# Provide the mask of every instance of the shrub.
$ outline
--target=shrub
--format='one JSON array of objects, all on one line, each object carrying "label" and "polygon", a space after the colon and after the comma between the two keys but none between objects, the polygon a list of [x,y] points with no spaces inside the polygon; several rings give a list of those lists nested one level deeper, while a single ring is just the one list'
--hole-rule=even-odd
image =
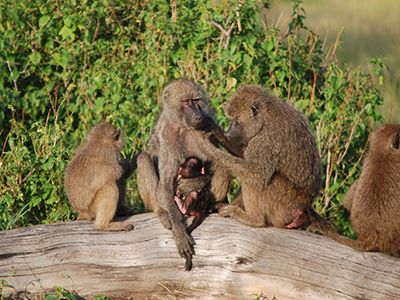
[{"label": "shrub", "polygon": [[[0,115],[2,152],[0,161],[1,167],[0,229],[6,229],[36,224],[71,220],[76,217],[70,208],[63,187],[65,165],[93,125],[105,120],[123,129],[126,143],[122,156],[129,157],[136,151],[144,149],[160,109],[159,100],[163,85],[180,76],[199,82],[206,89],[221,126],[226,127],[228,121],[223,114],[225,102],[238,86],[248,83],[260,84],[270,89],[305,113],[312,125],[323,157],[324,185],[322,195],[315,201],[316,209],[335,222],[341,230],[349,234],[348,223],[342,204],[343,195],[360,172],[360,161],[366,147],[370,130],[381,118],[376,108],[383,102],[379,92],[372,84],[371,75],[349,68],[341,69],[333,57],[337,44],[327,47],[319,36],[305,26],[305,11],[300,7],[301,1],[294,1],[292,19],[286,26],[276,27],[268,15],[267,5],[255,0],[221,2],[218,6],[211,0],[196,2],[186,0],[176,1],[64,1],[43,0],[29,1],[7,1],[0,3],[0,61]],[[128,200],[139,212],[143,212],[143,205],[137,196],[135,178],[129,181]],[[372,60],[378,73],[381,65],[380,60]]]}]

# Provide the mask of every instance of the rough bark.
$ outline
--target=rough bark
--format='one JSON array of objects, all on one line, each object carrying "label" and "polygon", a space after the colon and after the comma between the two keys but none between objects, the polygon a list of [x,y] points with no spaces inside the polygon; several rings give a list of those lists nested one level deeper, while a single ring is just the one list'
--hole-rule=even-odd
[{"label": "rough bark", "polygon": [[37,226],[0,232],[0,278],[12,287],[4,287],[3,292],[5,296],[37,298],[57,286],[62,287],[87,299],[91,299],[98,295],[105,295],[113,299],[158,299],[169,295],[179,299],[254,299],[254,294],[261,294],[267,299],[380,299],[398,299],[400,292],[400,260],[380,253],[361,253],[322,236],[304,231],[269,228],[250,228],[230,219],[224,219],[214,215],[209,216],[192,234],[196,244],[192,271],[184,272],[184,260],[178,256],[170,231],[164,229],[153,213],[134,216],[125,220],[135,225],[133,232],[96,232],[89,222],[74,222]]}]

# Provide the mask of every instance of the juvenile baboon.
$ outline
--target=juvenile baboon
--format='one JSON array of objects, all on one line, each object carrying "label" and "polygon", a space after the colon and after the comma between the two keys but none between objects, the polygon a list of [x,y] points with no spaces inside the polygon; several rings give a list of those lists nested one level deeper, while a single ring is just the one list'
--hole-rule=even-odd
[{"label": "juvenile baboon", "polygon": [[176,195],[174,198],[182,214],[190,216],[195,216],[191,224],[187,229],[187,233],[190,234],[193,230],[199,226],[204,219],[206,210],[209,209],[208,199],[209,201],[207,186],[210,180],[208,176],[205,173],[204,167],[201,161],[194,157],[189,157],[182,165],[179,170],[177,181]]},{"label": "juvenile baboon", "polygon": [[363,162],[361,175],[353,184],[350,188],[344,200],[346,206],[351,213],[350,217],[352,225],[358,236],[358,241],[347,240],[346,244],[359,250],[370,251],[377,251],[400,257],[400,251],[400,151],[399,147],[400,143],[400,125],[386,124],[372,134],[369,151]]},{"label": "juvenile baboon", "polygon": [[99,230],[116,231],[129,231],[133,229],[133,225],[120,222],[111,222],[117,212],[121,215],[129,214],[133,211],[123,205],[126,191],[126,180],[136,168],[136,154],[131,161],[126,160],[120,161],[120,152],[124,144],[121,131],[110,124],[106,123],[98,123],[90,132],[87,138],[87,142],[80,147],[76,152],[74,158],[67,164],[65,179],[65,187],[68,198],[73,208],[78,212],[79,216],[78,220],[95,220],[94,227]]},{"label": "juvenile baboon", "polygon": [[238,89],[229,102],[226,111],[227,116],[232,119],[229,130],[225,134],[227,138],[245,145],[242,157],[236,157],[215,147],[199,134],[198,145],[210,160],[229,169],[238,176],[242,183],[239,206],[218,204],[220,216],[232,217],[247,225],[258,227],[269,226],[284,228],[300,228],[312,225],[328,233],[335,234],[335,228],[330,222],[324,219],[313,210],[311,204],[321,189],[321,165],[319,153],[316,143],[308,123],[302,114],[289,105],[268,93],[262,87],[247,85]]},{"label": "juvenile baboon", "polygon": [[209,203],[214,203],[225,198],[230,184],[231,175],[227,170],[208,161],[206,156],[198,149],[196,130],[212,130],[218,127],[214,116],[207,103],[205,92],[197,83],[184,79],[178,79],[165,87],[162,93],[162,111],[154,128],[149,144],[148,151],[143,151],[138,158],[138,169],[137,180],[139,193],[147,209],[155,212],[159,217],[164,227],[171,230],[180,256],[186,259],[186,269],[190,269],[193,251],[191,238],[186,231],[182,221],[182,217],[174,200],[175,186],[179,168],[188,157],[196,157],[204,163],[205,173],[210,179]]}]

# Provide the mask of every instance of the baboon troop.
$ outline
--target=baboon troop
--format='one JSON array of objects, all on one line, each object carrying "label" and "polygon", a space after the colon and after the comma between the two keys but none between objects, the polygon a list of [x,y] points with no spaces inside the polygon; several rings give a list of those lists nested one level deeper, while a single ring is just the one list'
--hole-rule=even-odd
[{"label": "baboon troop", "polygon": [[126,191],[126,180],[136,168],[136,156],[130,161],[120,161],[120,152],[124,144],[121,131],[110,124],[106,123],[99,123],[89,133],[86,143],[77,150],[74,157],[67,165],[65,179],[65,187],[68,198],[72,206],[79,214],[79,220],[95,220],[94,227],[99,230],[114,231],[129,231],[133,229],[133,225],[120,222],[111,222],[117,212],[121,215],[131,214],[132,210],[123,205]]},{"label": "baboon troop", "polygon": [[[139,193],[147,209],[156,212],[164,227],[171,230],[180,256],[186,259],[186,270],[190,269],[193,252],[193,241],[187,232],[182,222],[182,215],[174,199],[176,182],[180,166],[190,157],[195,157],[203,162],[205,173],[210,179],[208,195],[210,205],[225,198],[230,185],[231,175],[226,169],[211,162],[207,158],[197,147],[197,131],[214,131],[218,126],[213,113],[207,103],[205,92],[197,83],[184,79],[178,79],[167,85],[162,92],[162,110],[149,141],[148,150],[141,153],[138,158],[137,180]],[[211,137],[210,138],[215,145],[219,142]]]},{"label": "baboon troop", "polygon": [[189,157],[182,165],[178,172],[176,194],[174,198],[177,205],[182,214],[195,217],[192,223],[187,229],[187,233],[190,234],[195,228],[199,226],[204,219],[206,210],[209,209],[208,198],[208,193],[207,186],[210,182],[209,178],[205,173],[204,167],[201,161],[194,157]]},{"label": "baboon troop", "polygon": [[[203,222],[206,214],[216,208],[220,216],[233,218],[246,225],[256,227],[274,227],[291,229],[312,227],[320,230],[328,237],[361,251],[377,251],[400,257],[400,125],[384,125],[373,133],[368,153],[363,162],[361,175],[350,188],[344,200],[352,225],[358,236],[358,240],[352,240],[337,233],[333,224],[319,215],[311,205],[320,192],[322,184],[322,171],[320,153],[308,122],[301,113],[260,86],[246,85],[240,87],[228,102],[225,113],[231,120],[229,129],[225,132],[219,127],[215,117],[207,102],[206,93],[198,84],[186,79],[178,79],[164,87],[161,98],[162,110],[155,125],[146,150],[128,160],[120,160],[120,152],[123,146],[122,131],[107,123],[100,123],[91,130],[87,138],[87,142],[76,151],[75,156],[66,166],[65,187],[71,206],[78,212],[80,220],[95,220],[94,229],[112,231],[133,230],[132,224],[112,221],[114,216],[131,215],[134,211],[125,205],[126,181],[137,168],[137,182],[139,194],[147,210],[155,212],[165,228],[171,230],[178,252],[186,261],[184,270],[191,271],[194,241],[189,234]],[[232,204],[224,203],[234,174],[238,177],[241,185]],[[192,223],[185,229],[184,218],[194,216]]]},{"label": "baboon troop", "polygon": [[400,257],[400,151],[400,125],[386,124],[372,134],[371,142],[369,147],[369,151],[363,162],[361,175],[353,184],[350,188],[344,200],[346,208],[351,212],[350,218],[352,225],[358,236],[358,241],[349,240],[346,244],[359,250],[383,252],[395,256]]}]

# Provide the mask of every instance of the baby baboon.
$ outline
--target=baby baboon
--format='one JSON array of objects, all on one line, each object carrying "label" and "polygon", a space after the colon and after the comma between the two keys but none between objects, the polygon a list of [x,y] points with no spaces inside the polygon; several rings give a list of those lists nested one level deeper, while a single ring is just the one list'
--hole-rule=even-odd
[{"label": "baby baboon", "polygon": [[131,210],[123,206],[126,190],[126,180],[136,168],[136,154],[130,162],[126,160],[120,161],[120,152],[124,143],[123,143],[121,130],[107,123],[98,123],[90,132],[87,139],[87,142],[76,151],[75,156],[68,164],[66,170],[65,183],[65,187],[68,198],[72,206],[79,214],[78,220],[95,220],[94,228],[99,230],[116,231],[129,231],[133,229],[133,225],[120,222],[111,222],[118,210],[120,214],[130,213]]},{"label": "baby baboon", "polygon": [[226,134],[227,138],[245,145],[242,157],[236,157],[219,149],[203,138],[199,138],[198,145],[211,161],[215,162],[229,169],[238,176],[241,181],[240,207],[233,205],[218,205],[220,215],[226,217],[232,217],[248,225],[257,227],[270,226],[285,228],[299,228],[313,225],[327,233],[336,234],[334,226],[315,212],[311,206],[321,187],[321,165],[319,153],[316,143],[308,123],[302,114],[289,105],[268,93],[261,87],[248,85],[240,88],[232,97],[226,110],[227,115],[232,119],[230,127]]},{"label": "baby baboon", "polygon": [[351,213],[350,219],[354,229],[358,235],[358,241],[353,241],[349,239],[345,244],[359,250],[370,251],[377,251],[400,257],[400,151],[399,147],[400,143],[400,125],[387,124],[374,132],[372,136],[369,151],[363,162],[361,175],[353,184],[350,188],[345,198],[345,205]]},{"label": "baby baboon", "polygon": [[208,209],[208,191],[206,187],[209,183],[209,177],[205,174],[205,170],[201,161],[194,157],[189,157],[182,165],[179,170],[177,181],[176,195],[174,198],[180,211],[185,215],[194,216],[194,220],[187,229],[187,233],[190,234],[193,230],[199,226],[204,219],[206,210]]},{"label": "baby baboon", "polygon": [[179,167],[190,157],[196,157],[204,163],[205,173],[210,179],[209,204],[225,198],[230,184],[231,176],[226,169],[208,161],[206,156],[198,149],[196,130],[209,130],[217,127],[215,118],[207,103],[205,92],[197,83],[184,79],[179,79],[165,86],[162,95],[162,112],[154,128],[149,144],[148,151],[143,151],[138,158],[138,173],[137,178],[139,193],[145,204],[146,208],[155,212],[159,217],[164,227],[171,230],[180,256],[186,259],[186,269],[191,266],[191,258],[193,253],[191,237],[187,233],[183,224],[181,214],[174,200],[175,190],[175,182],[177,178]]}]

